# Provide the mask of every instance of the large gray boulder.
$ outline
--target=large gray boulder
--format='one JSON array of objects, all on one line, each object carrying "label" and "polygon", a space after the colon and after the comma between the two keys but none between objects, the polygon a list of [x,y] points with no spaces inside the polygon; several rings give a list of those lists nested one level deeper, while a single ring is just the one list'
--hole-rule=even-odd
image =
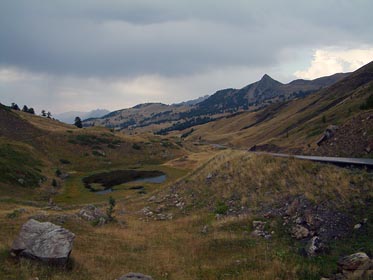
[{"label": "large gray boulder", "polygon": [[66,229],[48,222],[39,222],[33,219],[29,219],[21,228],[21,230],[18,236],[14,241],[11,248],[11,254],[14,256],[25,257],[59,265],[66,265],[71,252],[75,235]]},{"label": "large gray boulder", "polygon": [[118,280],[152,280],[154,279],[150,276],[139,273],[131,273],[133,272],[129,273],[120,277]]}]

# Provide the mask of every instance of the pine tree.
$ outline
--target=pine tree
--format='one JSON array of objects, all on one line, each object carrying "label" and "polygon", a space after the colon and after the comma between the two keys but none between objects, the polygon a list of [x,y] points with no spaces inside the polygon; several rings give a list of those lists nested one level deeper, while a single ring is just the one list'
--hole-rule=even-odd
[{"label": "pine tree", "polygon": [[22,109],[23,112],[28,112],[29,109],[28,108],[25,104]]},{"label": "pine tree", "polygon": [[20,110],[19,106],[15,103],[12,103],[11,105],[11,109],[16,110],[20,111],[18,110]]},{"label": "pine tree", "polygon": [[74,124],[76,127],[81,128],[83,127],[82,122],[80,118],[80,117],[77,116],[75,119]]}]

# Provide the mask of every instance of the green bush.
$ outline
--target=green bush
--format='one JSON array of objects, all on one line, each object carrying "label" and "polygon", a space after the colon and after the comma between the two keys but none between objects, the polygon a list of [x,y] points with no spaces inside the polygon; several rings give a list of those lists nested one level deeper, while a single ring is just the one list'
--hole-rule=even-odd
[{"label": "green bush", "polygon": [[228,206],[223,202],[219,201],[216,205],[215,210],[215,214],[219,214],[223,215],[227,213],[228,209]]},{"label": "green bush", "polygon": [[14,219],[20,216],[21,216],[22,213],[26,211],[23,209],[17,209],[12,212],[7,214],[6,217],[9,219]]},{"label": "green bush", "polygon": [[115,199],[114,198],[110,196],[109,200],[109,204],[107,209],[106,211],[108,218],[109,221],[114,221],[115,219],[114,214],[115,210],[114,210],[116,203]]}]

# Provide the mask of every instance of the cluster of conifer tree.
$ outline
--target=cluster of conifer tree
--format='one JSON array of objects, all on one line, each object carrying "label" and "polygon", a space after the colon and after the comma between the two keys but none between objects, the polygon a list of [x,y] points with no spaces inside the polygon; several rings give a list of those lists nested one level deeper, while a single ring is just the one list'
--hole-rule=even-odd
[{"label": "cluster of conifer tree", "polygon": [[[23,106],[22,111],[20,108],[17,104],[13,102],[9,107],[14,110],[21,111],[32,114],[35,114],[35,110],[31,107],[29,107],[26,105]],[[44,110],[41,111],[41,116],[49,118],[51,118],[52,115],[51,112]]]}]

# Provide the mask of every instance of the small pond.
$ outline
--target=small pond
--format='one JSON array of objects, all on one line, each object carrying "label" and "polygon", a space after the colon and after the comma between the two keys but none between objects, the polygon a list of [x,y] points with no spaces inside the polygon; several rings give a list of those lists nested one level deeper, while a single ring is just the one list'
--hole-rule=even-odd
[{"label": "small pond", "polygon": [[166,181],[167,177],[163,172],[155,170],[156,171],[132,170],[114,170],[116,171],[105,172],[96,174],[83,178],[83,182],[85,187],[91,191],[100,194],[105,194],[113,192],[113,187],[125,183],[139,182],[146,183],[162,183]]}]

